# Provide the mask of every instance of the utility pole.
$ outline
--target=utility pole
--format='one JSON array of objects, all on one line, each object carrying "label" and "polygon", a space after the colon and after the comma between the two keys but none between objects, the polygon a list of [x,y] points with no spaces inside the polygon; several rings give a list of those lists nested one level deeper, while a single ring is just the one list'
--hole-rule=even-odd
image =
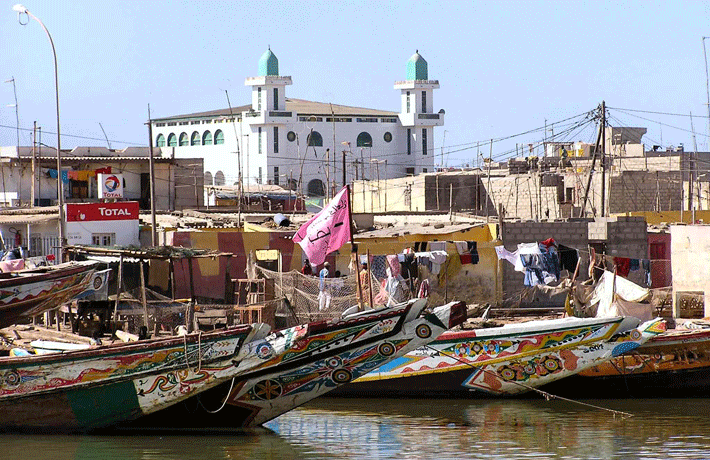
[{"label": "utility pole", "polygon": [[[148,122],[149,144],[149,162],[150,184],[151,234],[151,245],[155,248],[157,245],[156,213],[155,194],[155,171],[154,166],[153,145],[152,126],[152,122],[149,103],[148,106]],[[142,269],[142,262],[141,267]],[[146,321],[147,323],[147,316]]]},{"label": "utility pole", "polygon": [[33,137],[32,158],[31,169],[32,177],[30,193],[31,197],[31,207],[37,206],[35,205],[36,198],[35,192],[36,172],[36,147],[37,123],[38,122],[34,121],[33,126]]},{"label": "utility pole", "polygon": [[[688,195],[689,210],[693,212],[693,205],[694,198],[693,198],[695,163],[695,156],[697,152],[697,143],[694,128],[693,120],[692,116],[692,112],[690,112],[690,117],[691,129],[693,136],[694,148],[694,152],[690,152],[689,171],[689,191]],[[699,198],[699,203],[701,202]]]},{"label": "utility pole", "polygon": [[708,116],[708,133],[710,136],[710,75],[708,71],[708,65],[706,49],[705,44],[705,40],[710,37],[702,37],[703,48],[705,61],[706,79],[707,102]]},{"label": "utility pole", "polygon": [[[592,161],[585,189],[585,193],[580,209],[579,217],[583,217],[591,185],[592,177],[596,161],[597,156],[600,146],[603,135],[603,124],[600,124],[600,127],[592,158]],[[604,103],[602,103],[602,107],[604,107]]]},{"label": "utility pole", "polygon": [[[227,89],[225,92],[230,112],[230,118],[232,118],[232,124],[236,141],[236,151],[237,155],[238,171],[238,197],[239,201],[238,208],[238,226],[241,227],[241,215],[243,195],[243,175],[241,163],[240,143],[240,139],[237,134],[236,127],[236,119],[233,113],[231,104]],[[240,125],[240,132],[241,130],[241,123]],[[247,167],[248,170],[248,164]]]},{"label": "utility pole", "polygon": [[344,188],[347,184],[346,179],[346,152],[344,149],[342,152],[342,179],[343,186]]},{"label": "utility pole", "polygon": [[605,130],[606,124],[605,105],[605,101],[602,101],[601,110],[601,119],[602,141],[601,161],[602,165],[602,173],[601,196],[601,215],[603,218],[606,214],[605,212],[606,200],[606,169],[607,165],[606,156],[606,134]]}]

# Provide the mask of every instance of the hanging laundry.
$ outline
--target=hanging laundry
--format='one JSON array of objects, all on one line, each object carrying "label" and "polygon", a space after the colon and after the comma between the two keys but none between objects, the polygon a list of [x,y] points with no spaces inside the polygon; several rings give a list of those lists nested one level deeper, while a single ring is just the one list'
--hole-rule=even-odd
[{"label": "hanging laundry", "polygon": [[446,241],[433,241],[435,242],[430,242],[429,245],[430,251],[446,251],[446,247],[447,243]]},{"label": "hanging laundry", "polygon": [[630,259],[623,257],[614,257],[613,262],[616,268],[616,273],[621,276],[626,277],[628,276],[630,269]]},{"label": "hanging laundry", "polygon": [[468,250],[471,255],[471,263],[474,264],[478,264],[479,262],[479,255],[477,249],[477,242],[475,241],[469,241],[467,242],[468,248]]},{"label": "hanging laundry", "polygon": [[646,281],[646,283],[648,287],[652,287],[651,266],[651,261],[648,259],[642,259],[641,262],[642,269],[645,271]]},{"label": "hanging laundry", "polygon": [[517,254],[509,251],[503,246],[496,246],[494,249],[499,260],[506,260],[515,266]]},{"label": "hanging laundry", "polygon": [[541,242],[540,243],[540,244],[546,246],[544,247],[548,248],[552,246],[556,246],[557,244],[553,238],[549,238]]},{"label": "hanging laundry", "polygon": [[404,259],[401,263],[401,274],[404,279],[414,279],[418,277],[417,261],[413,253],[403,254]]},{"label": "hanging laundry", "polygon": [[468,245],[466,241],[453,241],[454,245],[459,255],[467,254],[468,252]]},{"label": "hanging laundry", "polygon": [[57,170],[55,169],[48,169],[47,174],[48,172],[49,177],[53,179],[57,179],[58,175]]},{"label": "hanging laundry", "polygon": [[67,171],[63,171],[61,172],[62,178],[62,182],[67,183],[69,182],[68,173]]},{"label": "hanging laundry", "polygon": [[78,171],[70,170],[68,171],[67,172],[67,176],[69,180],[78,180]]},{"label": "hanging laundry", "polygon": [[636,271],[640,269],[640,263],[639,259],[630,259],[630,271]]},{"label": "hanging laundry", "polygon": [[568,270],[571,274],[575,272],[579,258],[578,252],[576,249],[572,248],[559,244],[558,247],[561,268]]},{"label": "hanging laundry", "polygon": [[428,279],[424,279],[421,284],[419,288],[418,295],[419,298],[424,298],[428,297],[430,291],[430,287]]},{"label": "hanging laundry", "polygon": [[100,173],[107,174],[111,174],[112,172],[112,167],[108,166],[110,167],[99,168],[94,171],[98,174]]}]

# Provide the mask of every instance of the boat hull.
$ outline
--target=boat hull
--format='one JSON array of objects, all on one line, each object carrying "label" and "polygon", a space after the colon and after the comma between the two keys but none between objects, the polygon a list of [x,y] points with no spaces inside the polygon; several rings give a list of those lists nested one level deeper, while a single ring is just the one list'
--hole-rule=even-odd
[{"label": "boat hull", "polygon": [[41,355],[19,358],[4,358],[0,360],[0,431],[83,431],[110,426],[161,410],[217,385],[235,374],[235,361],[240,361],[243,344],[260,335],[261,327],[246,326],[217,333],[194,334],[189,337],[156,340],[50,355]]},{"label": "boat hull", "polygon": [[336,390],[331,394],[335,396],[360,397],[485,397],[490,393],[501,393],[495,378],[480,382],[472,377],[477,375],[480,380],[491,375],[490,368],[503,366],[521,360],[531,361],[538,357],[560,353],[567,355],[570,349],[590,347],[609,340],[621,330],[628,329],[628,322],[621,317],[611,318],[568,318],[556,320],[537,321],[501,327],[458,332],[448,332],[425,348],[419,348],[370,374]]},{"label": "boat hull", "polygon": [[[307,331],[287,338],[286,342],[273,348],[282,351],[266,358],[266,365],[223,384],[185,403],[136,421],[142,426],[160,426],[174,428],[226,428],[258,426],[272,419],[361,376],[433,340],[445,330],[465,320],[465,304],[453,303],[419,316],[424,301],[418,301],[404,310],[398,309],[353,319],[337,321],[319,330]],[[258,342],[251,347],[263,347]]]},{"label": "boat hull", "polygon": [[4,278],[0,279],[0,328],[6,327],[58,307],[67,302],[82,292],[89,286],[97,264],[93,262],[70,262],[46,268],[3,274]]}]

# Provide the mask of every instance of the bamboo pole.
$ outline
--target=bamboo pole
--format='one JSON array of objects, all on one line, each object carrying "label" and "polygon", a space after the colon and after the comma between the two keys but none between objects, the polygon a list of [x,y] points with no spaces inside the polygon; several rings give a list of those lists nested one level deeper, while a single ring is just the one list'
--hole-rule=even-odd
[{"label": "bamboo pole", "polygon": [[115,303],[114,310],[114,325],[118,324],[118,317],[117,312],[119,304],[122,291],[123,264],[123,255],[119,255],[119,264],[117,282],[117,290]]},{"label": "bamboo pole", "polygon": [[144,273],[144,263],[142,260],[139,264],[140,270],[140,282],[141,302],[143,307],[144,313],[144,325],[148,331],[149,329],[149,321],[147,305],[146,292],[145,278]]}]

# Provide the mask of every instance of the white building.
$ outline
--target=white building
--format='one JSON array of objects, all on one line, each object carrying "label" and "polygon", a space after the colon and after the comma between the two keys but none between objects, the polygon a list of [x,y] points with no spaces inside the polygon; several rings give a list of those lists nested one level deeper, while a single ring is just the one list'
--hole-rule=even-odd
[{"label": "white building", "polygon": [[240,161],[245,184],[268,183],[297,188],[300,179],[303,191],[311,196],[324,196],[326,182],[330,182],[334,188],[343,185],[343,151],[344,151],[348,182],[358,178],[372,179],[400,177],[434,171],[434,127],[444,124],[444,110],[434,111],[433,89],[439,88],[438,80],[429,80],[427,63],[417,51],[407,62],[406,80],[396,82],[394,88],[401,92],[401,107],[399,112],[354,107],[295,99],[286,96],[286,87],[292,84],[291,76],[279,76],[278,59],[269,48],[260,58],[258,76],[247,78],[244,85],[251,87],[251,104],[242,106],[205,112],[171,116],[152,120],[153,144],[166,150],[172,148],[176,158],[204,157],[205,186],[238,184]]}]

